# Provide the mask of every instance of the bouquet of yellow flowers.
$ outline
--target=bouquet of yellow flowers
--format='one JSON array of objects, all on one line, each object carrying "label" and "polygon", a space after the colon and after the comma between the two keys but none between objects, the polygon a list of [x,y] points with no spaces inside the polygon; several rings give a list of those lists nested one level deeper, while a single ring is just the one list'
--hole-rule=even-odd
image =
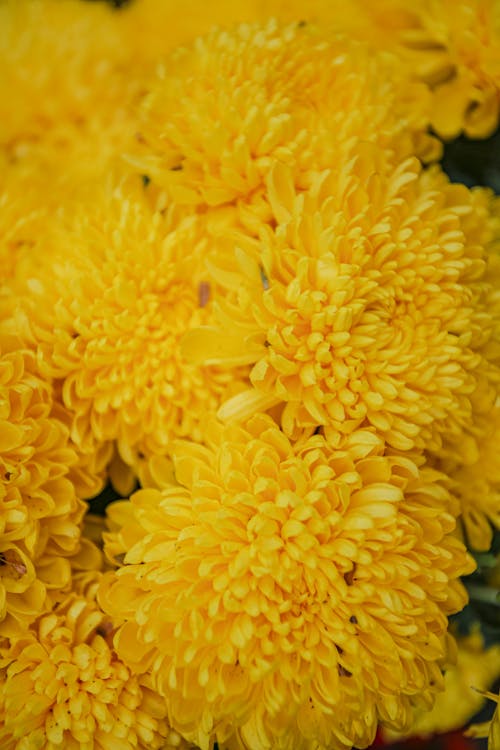
[{"label": "bouquet of yellow flowers", "polygon": [[[443,144],[462,135],[481,139],[494,133],[500,118],[500,0],[349,1],[211,0],[139,0],[110,4],[77,0],[3,0],[0,4],[0,750],[174,750],[343,750],[369,747],[379,728],[391,736],[464,726],[500,674],[500,628],[483,613],[498,604],[497,530],[500,526],[500,201],[491,189],[452,182],[441,166]],[[499,747],[500,722],[491,724],[491,748]],[[480,607],[459,617],[471,597]]]}]

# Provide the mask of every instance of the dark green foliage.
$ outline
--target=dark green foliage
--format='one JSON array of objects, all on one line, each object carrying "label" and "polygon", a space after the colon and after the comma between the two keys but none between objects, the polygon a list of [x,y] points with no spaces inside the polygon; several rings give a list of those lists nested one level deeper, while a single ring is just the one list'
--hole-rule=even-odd
[{"label": "dark green foliage", "polygon": [[89,508],[88,509],[90,513],[101,515],[105,515],[105,508],[111,503],[122,498],[113,488],[109,483],[104,490],[100,494],[88,501]]},{"label": "dark green foliage", "polygon": [[478,185],[492,188],[496,193],[500,195],[500,128],[493,136],[484,140],[472,140],[462,137],[445,144],[442,165],[444,170],[453,182],[460,182],[470,187]]}]

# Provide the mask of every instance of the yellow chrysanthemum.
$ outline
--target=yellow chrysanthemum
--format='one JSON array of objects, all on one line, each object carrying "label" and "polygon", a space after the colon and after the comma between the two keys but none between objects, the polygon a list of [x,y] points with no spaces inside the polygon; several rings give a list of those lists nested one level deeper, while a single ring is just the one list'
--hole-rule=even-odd
[{"label": "yellow chrysanthemum", "polygon": [[43,750],[108,750],[160,749],[171,750],[185,746],[181,738],[167,726],[165,703],[142,681],[132,675],[113,650],[109,639],[114,626],[90,597],[72,594],[51,613],[40,618],[25,635],[14,642],[4,660],[5,667],[0,670],[0,746],[6,750],[23,750],[28,747]]},{"label": "yellow chrysanthemum", "polygon": [[317,172],[337,165],[360,141],[373,143],[384,152],[386,165],[417,151],[433,150],[435,142],[424,134],[428,119],[426,89],[400,78],[392,58],[376,57],[366,48],[347,39],[326,37],[308,24],[280,25],[272,20],[266,25],[243,25],[230,32],[217,30],[198,40],[192,47],[179,49],[166,61],[158,80],[144,100],[136,153],[129,158],[137,167],[165,189],[172,199],[182,204],[215,206],[236,201],[258,202],[271,166],[277,160],[292,167],[295,183],[302,188],[308,186]]},{"label": "yellow chrysanthemum", "polygon": [[[115,20],[134,65],[153,72],[155,68],[175,47],[189,43],[197,36],[208,33],[214,26],[229,27],[237,23],[257,20],[258,6],[262,0],[241,0],[236,3],[232,0],[212,0],[208,3],[197,0],[184,0],[181,14],[177,4],[168,0],[139,0],[123,8]],[[269,18],[269,11],[262,14],[264,19]]]},{"label": "yellow chrysanthemum", "polygon": [[[154,69],[155,65],[164,60],[166,54],[176,47],[191,43],[195,37],[208,33],[215,27],[230,29],[239,23],[266,23],[271,17],[287,23],[310,22],[320,25],[339,25],[339,17],[342,18],[342,28],[356,28],[359,24],[358,13],[352,14],[346,6],[335,0],[292,0],[240,0],[236,3],[232,0],[213,0],[209,3],[198,0],[184,0],[182,15],[178,11],[178,5],[170,0],[138,0],[127,5],[116,20],[120,27],[124,43],[133,54],[132,58],[135,65],[143,66],[147,69]],[[350,24],[346,16],[353,17]]]},{"label": "yellow chrysanthemum", "polygon": [[40,197],[46,182],[41,177],[37,179],[32,172],[11,169],[0,156],[0,237],[0,288],[14,274],[18,260],[23,258],[25,254],[30,254],[37,238],[43,230],[43,214],[40,207]]},{"label": "yellow chrysanthemum", "polygon": [[407,160],[385,177],[378,165],[379,156],[366,151],[341,169],[324,173],[307,193],[295,192],[291,171],[282,165],[274,166],[266,190],[274,215],[274,226],[261,224],[257,240],[240,230],[221,240],[209,266],[215,280],[235,290],[235,296],[216,304],[217,326],[187,332],[183,345],[186,356],[196,362],[231,367],[237,364],[254,364],[250,376],[253,387],[225,403],[218,414],[224,419],[240,419],[255,411],[284,401],[283,425],[288,435],[297,427],[324,425],[332,441],[360,426],[371,424],[394,448],[405,450],[415,446],[439,453],[443,438],[461,437],[478,401],[484,413],[495,404],[499,378],[498,313],[489,307],[490,284],[485,280],[487,254],[473,226],[482,225],[483,215],[475,214],[472,194],[463,186],[451,185],[437,169],[422,171],[416,160]]},{"label": "yellow chrysanthemum", "polygon": [[500,433],[500,408],[496,407],[476,427],[480,437],[472,436],[467,438],[467,452],[470,460],[459,466],[454,461],[444,460],[439,464],[449,475],[454,483],[454,491],[461,501],[461,518],[469,548],[477,550],[489,550],[493,535],[493,528],[500,529],[500,459],[499,455]]},{"label": "yellow chrysanthemum", "polygon": [[5,0],[0,6],[0,153],[14,163],[38,167],[38,174],[45,180],[45,190],[40,192],[40,202],[44,204],[57,192],[60,199],[78,183],[105,173],[111,160],[122,152],[120,146],[134,131],[132,109],[141,87],[139,76],[130,75],[128,52],[117,29],[113,12],[105,3],[82,3],[75,0]]},{"label": "yellow chrysanthemum", "polygon": [[410,734],[424,736],[462,729],[481,708],[485,701],[484,693],[500,675],[500,645],[495,645],[485,649],[483,639],[477,631],[469,635],[458,639],[456,663],[446,669],[444,677],[444,691],[437,695],[433,710],[426,712],[417,712]]},{"label": "yellow chrysanthemum", "polygon": [[60,589],[69,586],[71,579],[70,557],[78,554],[80,549],[80,522],[84,512],[84,505],[76,496],[69,474],[78,457],[70,445],[68,431],[54,412],[51,387],[38,376],[34,352],[19,348],[3,330],[0,334],[1,355],[0,360],[0,500],[1,504],[0,523],[0,633],[8,633],[31,621],[49,606],[48,594],[58,595]]},{"label": "yellow chrysanthemum", "polygon": [[457,577],[471,569],[464,547],[453,535],[456,504],[447,491],[441,475],[425,466],[419,454],[400,455],[386,451],[382,440],[370,431],[357,431],[346,438],[341,449],[333,450],[319,434],[292,445],[268,415],[255,415],[245,427],[206,426],[207,448],[180,440],[173,452],[177,484],[160,490],[139,490],[129,502],[111,506],[110,517],[122,530],[108,536],[109,551],[124,556],[124,567],[104,576],[99,596],[102,606],[113,618],[125,620],[115,636],[116,651],[135,672],[148,672],[166,700],[173,727],[204,750],[216,739],[222,748],[341,749],[370,744],[379,721],[391,727],[405,727],[414,703],[429,703],[442,683],[440,664],[445,652],[447,614],[462,607],[467,597]]},{"label": "yellow chrysanthemum", "polygon": [[2,174],[0,188],[0,278],[7,279],[16,272],[17,263],[27,257],[39,258],[47,249],[47,243],[41,249],[37,241],[47,232],[46,224],[50,223],[70,198],[77,195],[85,198],[94,191],[96,180],[104,179],[111,168],[121,169],[123,148],[137,129],[133,113],[143,85],[140,74],[131,67],[131,58],[116,24],[116,14],[104,3],[84,3],[74,0],[6,0],[0,4],[0,168]]},{"label": "yellow chrysanthemum", "polygon": [[[453,490],[461,502],[461,519],[469,547],[478,550],[489,549],[492,539],[492,528],[500,528],[500,456],[498,449],[500,418],[498,393],[499,385],[496,377],[488,383],[488,376],[479,369],[476,388],[470,395],[472,418],[468,424],[464,424],[461,432],[446,435],[436,466],[450,477],[453,482]],[[485,361],[500,362],[500,255],[498,251],[500,235],[498,198],[493,198],[487,190],[475,189],[472,195],[472,212],[464,226],[467,242],[482,245],[488,248],[488,260],[484,279],[488,290],[483,300],[484,310],[488,317],[491,333],[481,350]]]},{"label": "yellow chrysanthemum", "polygon": [[68,467],[67,477],[72,484],[78,498],[85,500],[94,497],[102,491],[107,479],[107,467],[113,455],[113,443],[90,437],[84,445],[71,438],[72,416],[64,405],[62,395],[62,382],[52,379],[49,374],[40,372],[36,349],[36,340],[32,335],[30,318],[31,304],[21,304],[23,295],[30,289],[32,268],[40,270],[44,262],[47,264],[56,259],[51,257],[46,240],[50,233],[51,222],[47,215],[43,219],[39,215],[35,221],[41,226],[42,221],[44,230],[36,240],[24,243],[10,269],[11,273],[0,293],[0,314],[2,339],[9,352],[28,352],[34,375],[42,382],[51,402],[51,415],[65,431],[67,438],[67,446],[72,458]]},{"label": "yellow chrysanthemum", "polygon": [[240,373],[219,372],[217,368],[192,366],[181,357],[178,341],[187,329],[211,321],[211,310],[218,286],[208,284],[204,261],[207,241],[204,218],[193,214],[185,217],[173,206],[164,215],[149,205],[146,188],[123,183],[113,191],[97,190],[94,201],[76,207],[74,216],[47,236],[48,251],[44,261],[33,257],[18,275],[16,291],[30,321],[41,373],[59,383],[62,403],[71,422],[71,436],[83,454],[97,442],[117,440],[123,458],[131,465],[143,454],[164,453],[173,436],[202,440],[202,424],[208,413],[214,413]]},{"label": "yellow chrysanthemum", "polygon": [[445,138],[454,138],[463,130],[469,137],[476,138],[489,136],[498,125],[500,110],[500,5],[497,0],[419,0],[410,4],[404,0],[384,0],[374,3],[369,0],[355,0],[345,17],[339,13],[332,24],[350,29],[353,34],[370,40],[375,48],[393,50],[399,55],[402,66],[407,68],[408,76],[427,83],[433,93],[432,124],[439,135]]}]

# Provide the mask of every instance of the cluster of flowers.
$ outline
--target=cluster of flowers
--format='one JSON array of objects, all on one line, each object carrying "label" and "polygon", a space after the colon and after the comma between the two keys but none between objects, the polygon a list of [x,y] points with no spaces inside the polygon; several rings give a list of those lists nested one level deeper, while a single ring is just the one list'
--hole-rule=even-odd
[{"label": "cluster of flowers", "polygon": [[[498,126],[500,105],[500,1],[417,0],[409,11],[404,0],[329,2],[190,1],[138,0],[122,9],[74,0],[4,0],[0,6],[0,748],[10,750],[225,748],[229,750],[339,750],[370,745],[379,725],[394,733],[433,727],[429,712],[448,678],[457,648],[447,620],[468,602],[461,578],[475,569],[469,550],[487,550],[500,519],[500,204],[490,190],[451,184],[439,165],[443,138],[488,135]],[[484,690],[500,672],[500,646],[485,652],[472,637],[457,660],[476,668],[475,686]],[[124,499],[108,506],[106,521],[88,513],[89,503],[109,482]]]}]

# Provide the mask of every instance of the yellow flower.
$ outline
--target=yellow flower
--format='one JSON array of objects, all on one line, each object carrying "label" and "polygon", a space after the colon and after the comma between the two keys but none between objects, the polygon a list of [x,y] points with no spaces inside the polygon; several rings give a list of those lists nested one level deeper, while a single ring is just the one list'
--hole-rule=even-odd
[{"label": "yellow flower", "polygon": [[[500,529],[500,456],[498,452],[498,442],[500,438],[500,416],[498,394],[498,375],[493,376],[493,370],[482,372],[478,369],[476,387],[469,397],[472,405],[472,418],[459,433],[445,435],[436,466],[451,478],[453,491],[461,501],[461,519],[469,548],[485,550],[490,547],[492,539],[492,526]],[[488,316],[490,333],[479,347],[484,362],[498,363],[500,359],[500,256],[499,252],[500,226],[500,202],[487,191],[476,188],[472,194],[472,211],[463,226],[468,246],[481,245],[487,248],[487,264],[484,278],[485,286],[482,303],[483,326]],[[478,315],[481,320],[481,311],[478,307]]]},{"label": "yellow flower", "polygon": [[[46,372],[41,374],[37,354],[37,343],[31,330],[31,303],[30,278],[34,269],[40,272],[44,262],[48,264],[51,258],[50,228],[53,222],[49,221],[48,216],[38,216],[36,221],[43,225],[44,229],[36,242],[26,244],[21,250],[17,259],[11,267],[11,276],[6,282],[0,293],[0,344],[11,353],[28,353],[31,370],[42,386],[51,404],[50,414],[66,434],[68,453],[66,457],[71,456],[67,467],[67,478],[72,484],[77,497],[83,499],[92,498],[101,492],[107,480],[107,467],[113,454],[113,444],[108,441],[99,441],[91,436],[83,446],[80,441],[72,439],[72,416],[64,406],[61,380],[54,380]],[[26,292],[30,301],[21,304],[22,297]]]},{"label": "yellow flower", "polygon": [[406,450],[416,446],[439,454],[443,439],[459,441],[472,417],[475,402],[480,402],[483,414],[495,404],[499,380],[498,310],[488,307],[492,289],[485,277],[488,255],[472,230],[484,221],[481,213],[475,214],[472,195],[464,186],[451,185],[437,169],[422,171],[416,160],[407,160],[384,176],[383,156],[367,149],[341,169],[324,172],[308,192],[295,191],[291,169],[275,164],[266,188],[275,223],[260,224],[256,240],[248,230],[231,233],[211,257],[209,267],[215,280],[235,291],[217,304],[215,314],[219,324],[187,332],[182,347],[190,361],[230,368],[238,364],[253,364],[250,378],[254,388],[237,395],[223,405],[218,414],[225,420],[236,420],[277,403],[285,403],[282,421],[286,433],[293,434],[296,427],[325,426],[330,441],[365,424],[374,427],[394,449]]},{"label": "yellow flower", "polygon": [[318,171],[335,166],[349,155],[360,142],[371,142],[384,151],[386,163],[392,163],[415,152],[436,152],[436,142],[425,134],[429,115],[425,87],[410,83],[400,76],[392,58],[376,57],[366,48],[347,39],[321,35],[319,30],[307,24],[280,25],[273,21],[265,25],[242,25],[231,31],[216,31],[198,40],[192,47],[178,49],[165,63],[142,105],[142,114],[135,152],[129,160],[165,189],[172,199],[182,204],[215,206],[240,201],[259,204],[266,177],[276,159],[291,166],[296,184],[301,188],[308,187]]},{"label": "yellow flower", "polygon": [[[483,638],[477,631],[469,635],[458,639],[458,647],[456,663],[446,669],[444,677],[444,691],[437,695],[433,710],[426,712],[420,711],[416,713],[415,721],[411,728],[410,734],[423,736],[462,729],[481,708],[485,700],[484,693],[500,677],[500,645],[495,645],[485,650]],[[395,735],[389,735],[393,740]]]},{"label": "yellow flower", "polygon": [[464,452],[468,452],[468,460],[459,466],[456,461],[443,459],[439,465],[453,479],[453,491],[461,501],[461,518],[469,548],[477,550],[489,550],[493,538],[492,527],[500,530],[500,462],[498,454],[500,435],[500,408],[496,407],[476,425],[476,435],[467,435],[465,439]]},{"label": "yellow flower", "polygon": [[350,27],[353,33],[371,41],[376,49],[393,49],[400,57],[402,66],[406,66],[409,76],[425,82],[433,93],[432,126],[442,138],[455,138],[463,130],[469,137],[477,138],[489,136],[498,125],[500,109],[500,4],[494,0],[417,0],[410,5],[404,0],[385,0],[375,3],[365,0],[356,0],[344,19],[340,13],[333,23],[342,27]]},{"label": "yellow flower", "polygon": [[3,328],[0,332],[0,502],[0,633],[8,634],[32,621],[51,604],[49,597],[57,596],[71,581],[70,557],[80,554],[80,525],[85,505],[77,497],[69,475],[78,458],[71,446],[67,429],[54,413],[50,383],[44,382],[37,373],[35,355],[31,350],[18,348],[18,343]]},{"label": "yellow flower", "polygon": [[185,745],[179,736],[168,728],[164,703],[148,686],[146,682],[133,676],[117,656],[110,644],[113,623],[100,611],[92,597],[75,593],[70,595],[52,612],[40,618],[25,635],[14,641],[4,661],[5,666],[0,672],[0,746],[6,750],[23,750],[30,747],[46,750],[76,750],[81,747],[90,750],[134,750],[138,748],[173,750]]},{"label": "yellow flower", "polygon": [[350,7],[335,0],[285,0],[212,0],[208,3],[201,0],[184,0],[182,13],[178,13],[178,6],[171,0],[142,0],[128,4],[115,19],[123,38],[123,43],[129,51],[134,69],[154,70],[174,48],[192,43],[195,38],[212,31],[215,26],[228,30],[240,23],[264,23],[274,18],[287,23],[311,22],[323,26],[327,24],[356,31],[359,25],[359,10],[352,14]]},{"label": "yellow flower", "polygon": [[208,413],[214,413],[241,373],[220,372],[217,368],[195,366],[185,362],[179,351],[180,337],[191,327],[210,322],[213,299],[219,291],[216,284],[208,285],[204,264],[207,241],[204,218],[196,215],[184,216],[173,206],[164,214],[151,208],[146,188],[124,182],[114,189],[96,191],[94,199],[76,206],[74,217],[66,216],[62,229],[47,233],[45,261],[33,257],[14,287],[30,322],[40,370],[45,377],[57,379],[73,440],[83,454],[98,443],[116,440],[122,456],[129,465],[151,453],[163,454],[173,436],[202,440],[202,424]]},{"label": "yellow flower", "polygon": [[121,152],[121,146],[134,130],[132,108],[142,86],[139,76],[130,75],[128,52],[116,27],[115,15],[105,3],[83,3],[72,0],[6,0],[0,4],[0,153],[16,164],[35,165],[46,187],[39,194],[41,204],[49,203],[56,192],[60,200],[77,184],[105,173],[111,160]]},{"label": "yellow flower", "polygon": [[158,63],[164,60],[166,54],[176,47],[190,42],[197,36],[208,33],[214,26],[230,27],[242,21],[255,21],[260,14],[266,19],[272,14],[268,9],[259,14],[258,6],[263,5],[262,0],[211,0],[209,4],[200,0],[185,0],[180,14],[178,5],[170,0],[140,0],[125,7],[117,16],[115,22],[122,36],[122,43],[127,47],[134,69],[142,68],[153,72]]},{"label": "yellow flower", "polygon": [[121,528],[106,539],[114,555],[124,554],[124,566],[104,576],[99,594],[101,606],[114,618],[124,621],[114,638],[117,652],[135,673],[148,672],[167,703],[173,727],[205,750],[215,739],[225,748],[327,748],[335,750],[370,744],[379,721],[388,726],[404,728],[414,703],[429,704],[442,683],[440,665],[445,653],[447,615],[463,606],[467,597],[457,577],[472,569],[464,548],[453,534],[456,503],[448,493],[442,475],[426,467],[420,453],[396,454],[385,448],[382,440],[367,429],[350,434],[339,449],[332,449],[320,435],[305,436],[293,446],[268,415],[255,415],[245,427],[206,425],[207,448],[180,440],[173,451],[177,483],[160,490],[140,490],[127,502],[110,506],[111,523]]},{"label": "yellow flower", "polygon": [[0,281],[1,285],[14,275],[18,261],[31,252],[37,238],[43,230],[43,213],[40,208],[40,196],[43,192],[42,185],[45,185],[45,180],[39,179],[30,171],[12,169],[5,159],[0,156],[0,170],[2,174],[0,178]]}]

